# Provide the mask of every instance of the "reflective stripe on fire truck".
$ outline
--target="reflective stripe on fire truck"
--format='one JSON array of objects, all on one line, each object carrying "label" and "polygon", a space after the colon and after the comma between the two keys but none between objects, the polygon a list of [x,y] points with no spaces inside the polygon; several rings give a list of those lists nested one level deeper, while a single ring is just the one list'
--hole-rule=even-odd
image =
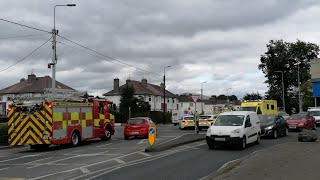
[{"label": "reflective stripe on fire truck", "polygon": [[23,114],[20,112],[16,112],[17,108],[12,108],[8,115],[9,117],[8,125],[9,129],[8,131],[9,143],[10,145],[14,145],[37,144],[51,144],[49,139],[52,135],[52,112],[51,108],[49,108],[47,103],[43,103],[44,110],[42,110],[33,114]]}]

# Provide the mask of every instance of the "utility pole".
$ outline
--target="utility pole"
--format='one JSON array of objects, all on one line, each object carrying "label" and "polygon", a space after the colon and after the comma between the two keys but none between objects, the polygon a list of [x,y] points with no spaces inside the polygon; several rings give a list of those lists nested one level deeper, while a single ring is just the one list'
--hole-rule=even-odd
[{"label": "utility pole", "polygon": [[204,112],[202,98],[203,100],[203,84],[208,82],[206,81],[205,81],[201,83],[201,94],[200,98],[201,102],[201,114]]},{"label": "utility pole", "polygon": [[283,106],[283,111],[286,112],[285,103],[285,97],[284,82],[284,78],[283,80],[284,76],[283,71],[274,71],[276,72],[281,73],[282,77],[282,89],[283,93],[282,91]]},{"label": "utility pole", "polygon": [[61,6],[70,6],[68,7],[76,6],[76,4],[68,4],[64,5],[55,5],[54,8],[54,26],[52,30],[52,40],[53,38],[52,45],[53,54],[52,58],[52,62],[48,64],[48,68],[51,68],[52,65],[52,88],[53,94],[55,94],[56,82],[56,66],[57,62],[56,49],[56,35],[58,34],[58,30],[56,30],[55,25],[55,14],[56,7]]},{"label": "utility pole", "polygon": [[229,108],[229,97],[228,90],[232,89],[233,88],[228,88],[227,91],[227,100],[228,110]]},{"label": "utility pole", "polygon": [[171,67],[170,65],[165,67],[164,68],[164,73],[163,80],[164,84],[163,91],[163,98],[164,96],[163,103],[163,124],[165,124],[165,120],[166,116],[165,117],[166,109],[166,92],[165,88],[166,90],[165,79],[165,69]]},{"label": "utility pole", "polygon": [[298,64],[298,89],[299,103],[299,112],[302,112],[301,98],[300,83],[300,70],[299,66],[300,62],[298,62],[297,66]]}]

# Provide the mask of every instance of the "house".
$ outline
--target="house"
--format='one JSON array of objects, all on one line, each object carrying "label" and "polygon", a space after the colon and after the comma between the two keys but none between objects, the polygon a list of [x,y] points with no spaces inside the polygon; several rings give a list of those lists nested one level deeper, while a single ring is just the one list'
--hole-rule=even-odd
[{"label": "house", "polygon": [[[127,81],[126,79],[126,83],[119,87],[119,79],[117,78],[115,79],[114,80],[114,89],[102,95],[104,96],[118,106],[120,105],[121,94],[121,90],[125,88],[126,84],[132,86],[135,92],[134,96],[138,98],[142,97],[144,101],[149,103],[152,111],[163,111],[163,94],[164,86],[162,83],[160,86],[148,83],[146,78],[141,80],[143,81],[137,81],[128,79]],[[167,111],[177,110],[178,109],[177,104],[178,104],[176,96],[172,93],[166,90],[165,93],[166,98],[165,101],[165,106]]]},{"label": "house", "polygon": [[[35,74],[30,74],[27,79],[22,78],[19,82],[13,85],[0,90],[0,115],[6,115],[6,109],[8,109],[8,105],[12,103],[12,101],[11,100],[18,96],[21,97],[30,97],[34,98],[38,97],[42,97],[43,93],[44,93],[46,88],[51,88],[52,86],[52,81],[51,77],[47,76],[42,77],[38,77],[37,78]],[[74,89],[60,82],[56,81],[56,88],[61,89],[74,90]]]},{"label": "house", "polygon": [[189,112],[189,114],[194,113],[196,109],[200,114],[202,111],[202,106],[204,109],[204,102],[199,99],[198,98],[196,103],[195,104],[191,96],[193,94],[186,95],[188,94],[183,94],[179,96],[178,95],[179,107],[179,111],[184,112]]}]

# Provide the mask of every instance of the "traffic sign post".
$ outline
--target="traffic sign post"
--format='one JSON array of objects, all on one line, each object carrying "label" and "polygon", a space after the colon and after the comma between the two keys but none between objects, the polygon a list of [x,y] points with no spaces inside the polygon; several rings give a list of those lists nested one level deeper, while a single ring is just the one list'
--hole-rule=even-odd
[{"label": "traffic sign post", "polygon": [[151,147],[152,147],[156,140],[156,128],[152,126],[153,127],[149,127],[149,130],[148,141]]},{"label": "traffic sign post", "polygon": [[193,95],[191,96],[195,104],[194,119],[195,133],[196,135],[198,132],[197,126],[196,111],[196,103],[199,98],[199,96],[197,95]]}]

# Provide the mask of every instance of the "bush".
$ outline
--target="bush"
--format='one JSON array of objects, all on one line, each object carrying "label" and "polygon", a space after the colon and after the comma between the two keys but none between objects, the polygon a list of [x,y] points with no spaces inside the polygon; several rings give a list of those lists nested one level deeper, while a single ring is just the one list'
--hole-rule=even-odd
[{"label": "bush", "polygon": [[3,123],[8,122],[8,118],[5,116],[1,116],[0,114],[0,123]]},{"label": "bush", "polygon": [[8,127],[7,123],[0,123],[0,143],[7,143],[8,141]]}]

